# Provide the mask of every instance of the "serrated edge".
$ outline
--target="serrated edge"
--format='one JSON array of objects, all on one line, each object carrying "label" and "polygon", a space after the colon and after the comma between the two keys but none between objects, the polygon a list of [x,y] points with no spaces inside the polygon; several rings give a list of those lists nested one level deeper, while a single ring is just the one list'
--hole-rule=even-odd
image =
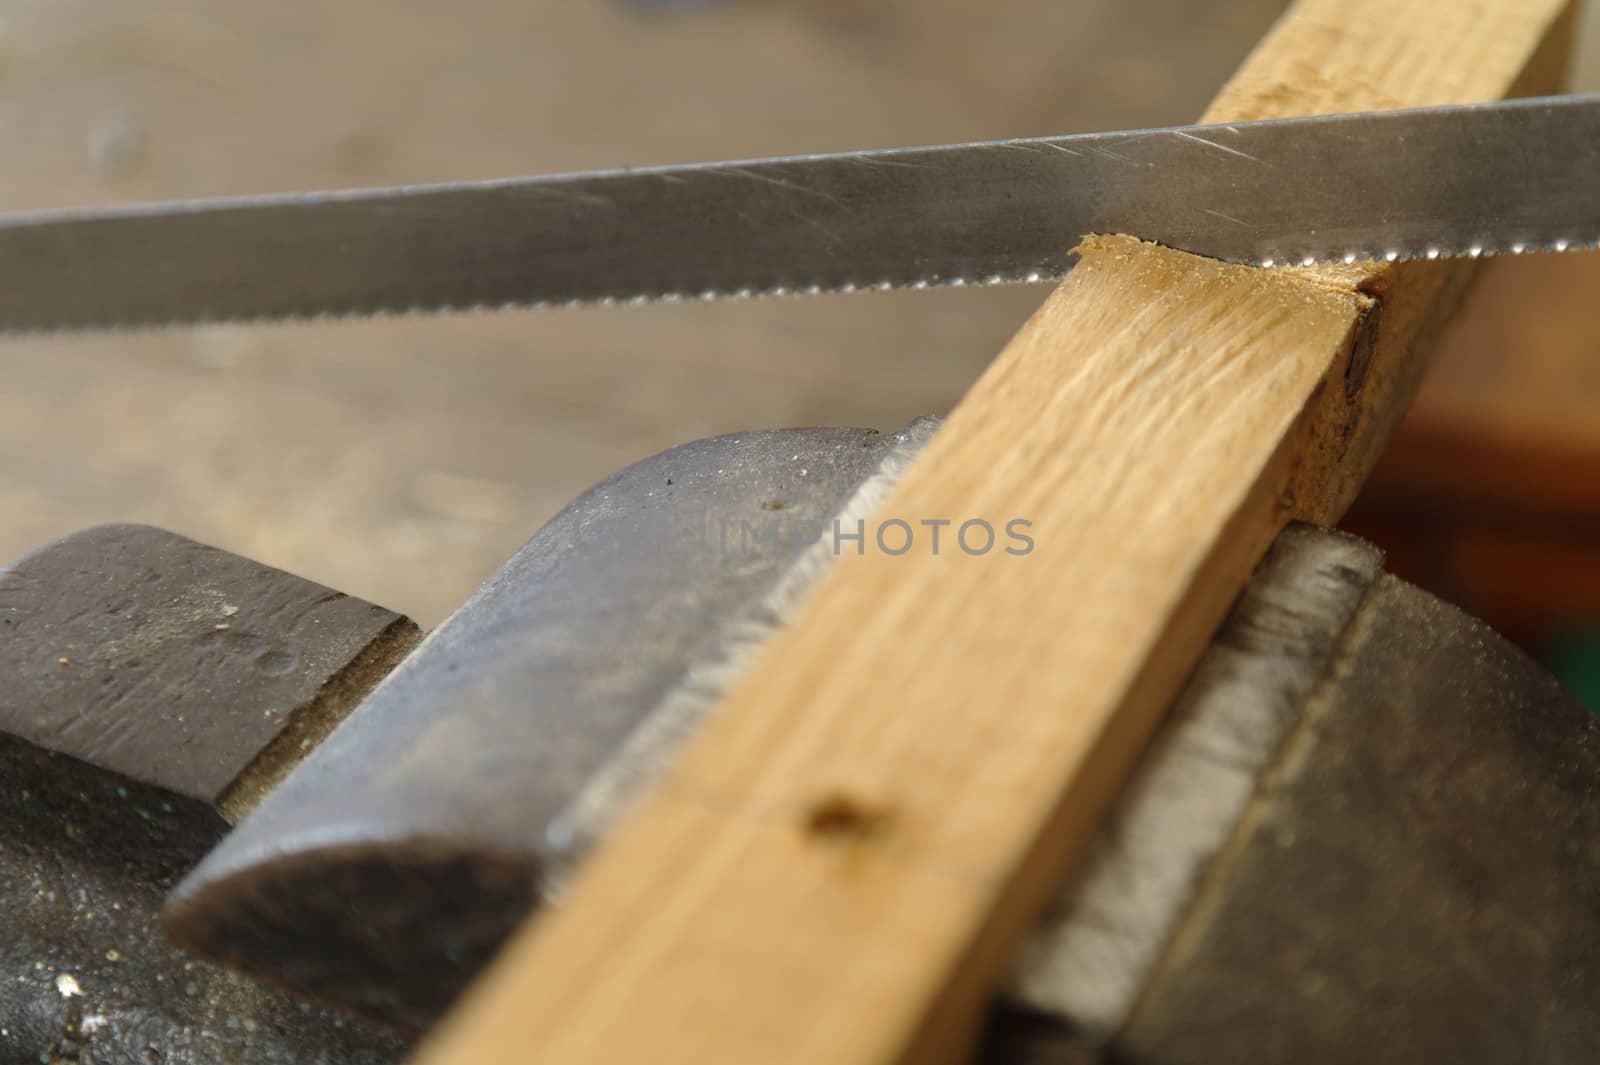
[{"label": "serrated edge", "polygon": [[[1066,277],[1071,265],[1064,269],[1055,266],[975,277],[908,277],[828,282],[800,282],[758,287],[688,289],[582,297],[563,300],[514,300],[495,302],[454,302],[371,308],[322,309],[294,312],[230,315],[202,312],[163,320],[118,320],[15,325],[0,322],[0,335],[8,339],[66,334],[117,335],[212,325],[300,325],[455,314],[607,308],[617,309],[700,302],[787,299],[796,297],[886,291],[1055,283]],[[1265,269],[1301,268],[1323,264],[1391,263],[1425,261],[1445,261],[1600,250],[1599,236],[1587,239],[1564,238],[1546,242],[1478,242],[1462,247],[1430,246],[1369,251],[1349,251],[1339,254],[1264,258],[1240,264]]]}]

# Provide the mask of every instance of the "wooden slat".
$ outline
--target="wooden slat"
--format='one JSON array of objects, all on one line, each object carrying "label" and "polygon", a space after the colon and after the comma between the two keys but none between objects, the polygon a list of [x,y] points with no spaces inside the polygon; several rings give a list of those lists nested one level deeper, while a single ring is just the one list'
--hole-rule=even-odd
[{"label": "wooden slat", "polygon": [[[882,518],[1031,520],[1032,554],[966,556],[946,539],[940,554],[846,556],[699,735],[681,762],[584,869],[567,901],[523,935],[422,1057],[430,1063],[581,1062],[585,1065],[865,1065],[958,1059],[996,974],[1114,791],[1267,543],[1291,516],[1327,520],[1342,512],[1414,385],[1431,340],[1468,275],[1451,266],[1260,272],[1112,237],[1087,240],[1080,265],[980,379],[882,511]],[[1555,87],[1570,20],[1565,0],[1302,0],[1278,25],[1206,116],[1216,120],[1468,101]]]}]

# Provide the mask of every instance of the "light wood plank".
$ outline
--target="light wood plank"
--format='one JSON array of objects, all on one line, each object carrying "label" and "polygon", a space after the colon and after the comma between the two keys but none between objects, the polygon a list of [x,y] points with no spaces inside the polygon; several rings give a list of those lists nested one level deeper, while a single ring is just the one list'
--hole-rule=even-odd
[{"label": "light wood plank", "polygon": [[[1430,340],[1467,275],[1449,268],[1256,272],[1110,236],[1086,241],[1081,264],[981,378],[883,510],[882,517],[1030,520],[1036,549],[1025,557],[960,553],[847,556],[695,740],[683,760],[582,871],[568,902],[534,924],[422,1057],[430,1063],[582,1062],[586,1065],[857,1065],[956,1060],[964,1051],[992,980],[1114,791],[1265,546],[1291,516],[1328,520],[1342,510],[1412,388]],[[1306,0],[1293,8],[1208,114],[1220,119],[1482,99],[1552,84],[1569,21],[1564,1]]]}]

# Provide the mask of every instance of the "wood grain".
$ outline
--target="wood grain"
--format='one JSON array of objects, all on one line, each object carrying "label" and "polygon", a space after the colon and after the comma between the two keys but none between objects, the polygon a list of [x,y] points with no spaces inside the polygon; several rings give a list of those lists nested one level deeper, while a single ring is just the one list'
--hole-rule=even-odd
[{"label": "wood grain", "polygon": [[[1294,515],[1329,520],[1345,505],[1411,390],[1431,339],[1467,276],[1450,268],[1262,272],[1205,260],[1120,237],[1087,239],[1080,264],[973,388],[883,510],[882,518],[1028,520],[1036,548],[1027,555],[910,552],[847,554],[696,739],[680,763],[583,870],[567,902],[534,924],[422,1056],[432,1064],[531,1061],[669,1065],[868,1065],[960,1059],[996,973],[1081,844],[1273,534]],[[1207,115],[1218,120],[1489,98],[1553,84],[1570,19],[1563,1],[1308,0],[1293,7]]]}]

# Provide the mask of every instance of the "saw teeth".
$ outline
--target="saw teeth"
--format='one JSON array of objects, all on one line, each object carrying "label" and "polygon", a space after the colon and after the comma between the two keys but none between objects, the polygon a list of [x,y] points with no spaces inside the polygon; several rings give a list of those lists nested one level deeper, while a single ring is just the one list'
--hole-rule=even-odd
[{"label": "saw teeth", "polygon": [[[37,323],[17,327],[0,322],[0,336],[48,336],[67,332],[122,333],[208,325],[319,324],[367,318],[423,317],[446,313],[481,313],[593,307],[605,308],[642,307],[654,304],[760,299],[893,290],[898,287],[921,292],[935,287],[958,288],[1019,283],[1035,284],[1058,281],[1067,271],[1049,266],[1009,275],[1000,272],[973,277],[906,277],[848,281],[837,284],[776,284],[763,288],[716,289],[578,297],[559,300],[462,301],[457,303],[395,307],[354,307],[341,310],[305,310],[232,318],[209,312],[164,321],[109,321],[96,324]],[[1436,246],[1378,252],[1351,251],[1324,259],[1299,254],[1265,258],[1252,265],[1265,269],[1312,266],[1319,262],[1334,263],[1432,261],[1456,259],[1476,260],[1497,254],[1512,256],[1600,250],[1600,240],[1561,238],[1540,242],[1521,241],[1501,246],[1483,242],[1453,251]]]}]

